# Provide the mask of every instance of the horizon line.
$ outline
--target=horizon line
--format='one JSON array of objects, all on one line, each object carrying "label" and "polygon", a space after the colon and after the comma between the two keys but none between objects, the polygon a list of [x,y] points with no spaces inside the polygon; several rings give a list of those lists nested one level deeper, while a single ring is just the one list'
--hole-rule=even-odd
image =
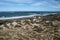
[{"label": "horizon line", "polygon": [[[36,12],[34,11],[0,11],[1,12]],[[60,11],[35,11],[38,12],[60,12]]]}]

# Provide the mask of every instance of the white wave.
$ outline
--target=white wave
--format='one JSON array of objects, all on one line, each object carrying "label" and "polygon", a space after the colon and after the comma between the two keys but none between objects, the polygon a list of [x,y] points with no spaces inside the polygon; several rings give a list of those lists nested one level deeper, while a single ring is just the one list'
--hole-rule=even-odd
[{"label": "white wave", "polygon": [[[0,20],[5,20],[14,19],[25,18],[37,16],[42,16],[51,15],[49,13],[45,13],[45,14],[40,15],[42,14],[34,14],[25,16],[21,16],[9,17],[3,17],[5,16],[1,17],[0,16]],[[50,13],[53,14],[57,14],[55,13]]]},{"label": "white wave", "polygon": [[20,16],[10,17],[1,17],[0,20],[4,20],[15,19],[22,18],[26,18],[30,17],[37,16],[37,14],[33,14],[33,15],[24,16]]},{"label": "white wave", "polygon": [[40,15],[43,16],[44,16],[52,14],[57,14],[55,13],[46,13],[44,14]]}]

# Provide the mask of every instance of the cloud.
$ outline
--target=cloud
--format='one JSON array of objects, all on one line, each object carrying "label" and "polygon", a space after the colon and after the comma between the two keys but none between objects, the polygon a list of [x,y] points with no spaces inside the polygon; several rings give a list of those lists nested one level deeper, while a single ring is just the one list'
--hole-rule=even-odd
[{"label": "cloud", "polygon": [[54,8],[60,8],[60,5],[53,5],[55,6],[51,6]]},{"label": "cloud", "polygon": [[25,3],[30,4],[35,6],[46,5],[48,3],[50,5],[55,5],[60,4],[58,2],[60,1],[52,0],[3,0],[4,3],[0,3],[2,4],[6,3],[10,4],[8,3],[13,4],[20,4],[18,5],[23,4],[27,4]]},{"label": "cloud", "polygon": [[43,2],[36,2],[31,5],[33,6],[39,6],[46,5],[48,3],[45,1],[41,1]]},{"label": "cloud", "polygon": [[11,3],[1,2],[0,1],[0,5],[5,5],[3,6],[9,5],[13,5]]},{"label": "cloud", "polygon": [[1,2],[0,1],[0,5],[6,4],[7,3]]},{"label": "cloud", "polygon": [[[0,0],[0,9],[4,8],[7,9],[6,7],[8,7],[9,10],[11,9],[12,10],[13,7],[16,10],[16,7],[18,9],[20,8],[20,11],[22,7],[25,10],[27,9],[27,10],[30,10],[30,9],[33,10],[33,9],[36,10],[37,9],[37,10],[48,10],[48,9],[55,10],[55,9],[59,9],[60,8],[60,1],[58,0],[58,1],[57,0],[3,0],[2,1]],[[3,7],[1,8],[1,7]],[[15,7],[15,8],[14,7]],[[10,9],[9,8],[10,8]]]},{"label": "cloud", "polygon": [[60,0],[52,0],[47,2],[49,3],[47,4],[50,4],[50,7],[53,8],[57,9],[60,8]]},{"label": "cloud", "polygon": [[32,3],[34,1],[32,0],[6,0],[4,1],[10,2],[21,3]]},{"label": "cloud", "polygon": [[34,6],[39,6],[44,4],[40,2],[35,3],[31,4]]},{"label": "cloud", "polygon": [[10,3],[2,2],[0,2],[0,5],[10,5]]},{"label": "cloud", "polygon": [[49,0],[51,1],[47,1],[52,5],[55,5],[60,4],[59,1],[60,3],[60,1],[54,0]]},{"label": "cloud", "polygon": [[60,3],[59,4],[60,1],[58,0],[59,1],[53,0],[41,0],[37,1],[31,4],[34,6],[45,6],[49,7],[50,5],[50,7],[54,5],[59,5]]},{"label": "cloud", "polygon": [[0,5],[25,5],[30,4],[34,2],[33,0],[2,0],[1,2],[0,0]]},{"label": "cloud", "polygon": [[21,3],[19,4],[20,3],[15,3],[5,2],[0,2],[1,7],[2,5],[5,6],[9,6],[20,5],[25,5]]}]

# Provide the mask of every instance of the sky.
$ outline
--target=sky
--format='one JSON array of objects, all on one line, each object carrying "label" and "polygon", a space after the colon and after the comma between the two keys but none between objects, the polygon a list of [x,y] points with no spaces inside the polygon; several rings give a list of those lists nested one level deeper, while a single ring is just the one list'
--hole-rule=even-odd
[{"label": "sky", "polygon": [[0,11],[60,11],[60,0],[0,0]]}]

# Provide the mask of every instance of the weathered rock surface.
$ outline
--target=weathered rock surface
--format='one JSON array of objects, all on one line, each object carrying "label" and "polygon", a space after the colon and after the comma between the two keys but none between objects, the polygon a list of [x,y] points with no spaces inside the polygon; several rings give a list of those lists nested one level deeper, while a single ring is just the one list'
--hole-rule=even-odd
[{"label": "weathered rock surface", "polygon": [[9,20],[4,21],[0,21],[0,40],[60,40],[60,14],[53,14],[55,15],[50,15],[44,16],[40,17],[42,16],[38,16],[30,18],[24,18],[15,20],[11,20],[7,21]]}]

